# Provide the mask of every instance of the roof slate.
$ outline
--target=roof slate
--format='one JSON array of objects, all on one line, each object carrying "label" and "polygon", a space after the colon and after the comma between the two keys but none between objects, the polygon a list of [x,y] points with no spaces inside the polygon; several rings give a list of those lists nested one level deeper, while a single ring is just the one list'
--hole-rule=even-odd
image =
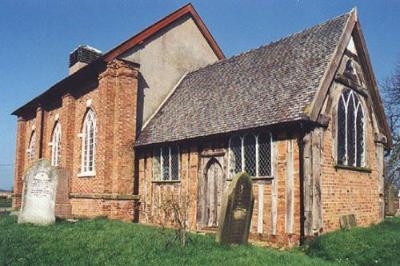
[{"label": "roof slate", "polygon": [[335,50],[339,43],[350,12],[331,20],[261,47],[218,62],[187,74],[175,91],[158,112],[144,128],[136,142],[136,146],[175,141],[200,137],[292,121],[300,120],[306,118],[305,110],[311,103]]}]

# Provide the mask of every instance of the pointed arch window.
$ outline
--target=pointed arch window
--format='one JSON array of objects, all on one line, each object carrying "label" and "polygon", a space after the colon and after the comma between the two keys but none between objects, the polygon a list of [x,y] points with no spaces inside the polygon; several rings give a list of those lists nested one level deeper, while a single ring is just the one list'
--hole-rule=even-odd
[{"label": "pointed arch window", "polygon": [[234,175],[240,172],[247,172],[250,176],[259,178],[271,176],[271,143],[272,139],[271,134],[267,132],[256,134],[249,134],[242,136],[232,136],[229,141],[228,167],[229,171],[229,178],[233,178]]},{"label": "pointed arch window", "polygon": [[28,157],[29,161],[33,161],[35,158],[35,153],[36,137],[36,131],[34,130],[31,135],[27,152],[28,153]]},{"label": "pointed arch window", "polygon": [[89,109],[86,114],[84,120],[83,124],[82,141],[82,147],[81,170],[81,175],[95,175],[95,169],[96,147],[96,116],[95,112],[91,109]]},{"label": "pointed arch window", "polygon": [[58,166],[60,165],[61,151],[61,126],[59,122],[57,122],[54,128],[52,136],[52,143],[51,141],[52,149],[51,162],[53,166]]},{"label": "pointed arch window", "polygon": [[357,94],[352,90],[346,88],[340,96],[337,111],[337,163],[341,165],[357,167],[365,167],[365,132],[364,111],[360,100]]}]

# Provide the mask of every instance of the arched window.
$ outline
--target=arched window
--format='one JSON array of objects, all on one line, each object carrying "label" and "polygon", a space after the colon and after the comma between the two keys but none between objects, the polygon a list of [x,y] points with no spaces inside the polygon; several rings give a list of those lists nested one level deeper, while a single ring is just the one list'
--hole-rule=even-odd
[{"label": "arched window", "polygon": [[36,137],[36,131],[33,131],[31,135],[31,137],[29,142],[28,151],[27,149],[28,157],[29,161],[33,161],[35,158],[35,153]]},{"label": "arched window", "polygon": [[61,152],[61,126],[59,122],[57,122],[54,128],[52,136],[52,141],[51,143],[52,147],[51,162],[53,166],[59,166],[60,162]]},{"label": "arched window", "polygon": [[157,181],[176,181],[180,179],[179,170],[179,146],[171,146],[169,147],[154,148],[153,159],[153,179]]},{"label": "arched window", "polygon": [[337,114],[337,160],[340,165],[363,167],[365,164],[365,150],[364,121],[364,111],[361,102],[353,90],[345,89],[339,99]]},{"label": "arched window", "polygon": [[229,166],[229,178],[233,178],[234,175],[240,172],[245,172],[254,177],[271,177],[271,143],[272,139],[270,133],[264,132],[256,135],[252,134],[248,134],[244,136],[234,136],[229,139],[229,152],[228,156]]},{"label": "arched window", "polygon": [[95,171],[95,163],[96,141],[96,116],[93,110],[89,109],[86,114],[84,119],[82,137],[82,151],[81,166],[81,170],[82,174],[94,175]]}]

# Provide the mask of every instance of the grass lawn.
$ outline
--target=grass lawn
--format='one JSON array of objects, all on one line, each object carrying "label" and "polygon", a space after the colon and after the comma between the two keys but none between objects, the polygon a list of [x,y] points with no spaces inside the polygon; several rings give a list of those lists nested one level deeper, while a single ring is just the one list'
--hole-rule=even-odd
[{"label": "grass lawn", "polygon": [[129,224],[117,221],[110,221],[103,219],[83,220],[76,223],[60,222],[55,225],[45,227],[29,225],[16,225],[16,217],[0,216],[0,265],[35,265],[39,264],[54,265],[190,265],[323,265],[332,264],[340,261],[345,264],[357,263],[367,265],[376,264],[400,264],[399,254],[400,248],[400,219],[387,219],[383,224],[366,229],[357,229],[345,232],[339,232],[325,235],[310,244],[305,253],[299,249],[291,251],[283,251],[251,246],[223,246],[216,244],[212,236],[190,235],[190,240],[188,247],[182,248],[177,244],[165,245],[174,233],[170,230],[162,232],[161,229],[135,224]]}]

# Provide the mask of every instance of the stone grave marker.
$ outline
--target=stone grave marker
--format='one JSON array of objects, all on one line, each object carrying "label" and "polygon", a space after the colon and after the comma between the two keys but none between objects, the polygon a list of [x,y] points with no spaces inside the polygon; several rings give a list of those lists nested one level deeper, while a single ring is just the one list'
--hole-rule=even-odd
[{"label": "stone grave marker", "polygon": [[55,204],[58,176],[57,169],[51,166],[50,161],[42,159],[33,163],[26,173],[24,181],[21,210],[18,219],[18,223],[29,223],[45,225],[55,223]]},{"label": "stone grave marker", "polygon": [[238,173],[233,179],[227,191],[224,196],[223,203],[221,207],[221,214],[219,218],[219,226],[216,241],[225,244],[246,244],[248,241],[251,219],[253,210],[254,200],[252,189],[252,181],[250,176],[245,173]]},{"label": "stone grave marker", "polygon": [[340,222],[340,225],[341,229],[350,229],[357,226],[356,221],[355,215],[353,214],[349,214],[351,215],[344,215],[339,218]]}]

